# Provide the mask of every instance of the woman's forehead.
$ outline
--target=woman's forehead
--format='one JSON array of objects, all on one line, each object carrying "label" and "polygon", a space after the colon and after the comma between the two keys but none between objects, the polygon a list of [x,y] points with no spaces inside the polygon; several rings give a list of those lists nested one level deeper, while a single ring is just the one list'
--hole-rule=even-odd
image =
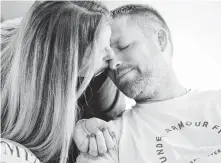
[{"label": "woman's forehead", "polygon": [[102,24],[100,30],[98,34],[97,42],[100,44],[105,44],[106,43],[105,40],[110,41],[111,33],[111,28],[109,24],[105,23],[106,24]]}]

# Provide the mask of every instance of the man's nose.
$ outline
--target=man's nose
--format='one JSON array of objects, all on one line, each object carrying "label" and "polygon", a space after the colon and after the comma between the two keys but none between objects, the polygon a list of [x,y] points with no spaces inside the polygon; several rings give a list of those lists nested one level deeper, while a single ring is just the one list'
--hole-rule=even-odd
[{"label": "man's nose", "polygon": [[121,61],[116,58],[118,57],[114,57],[111,61],[110,59],[109,66],[109,67],[111,70],[115,70],[122,65],[122,62]]}]

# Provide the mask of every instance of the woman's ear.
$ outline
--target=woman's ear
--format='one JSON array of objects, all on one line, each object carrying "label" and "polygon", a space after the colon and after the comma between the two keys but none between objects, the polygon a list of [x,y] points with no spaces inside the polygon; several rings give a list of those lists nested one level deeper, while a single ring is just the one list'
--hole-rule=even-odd
[{"label": "woman's ear", "polygon": [[166,48],[168,43],[168,39],[167,32],[163,29],[159,29],[158,31],[157,29],[156,35],[158,44],[161,50],[161,52],[164,52]]}]

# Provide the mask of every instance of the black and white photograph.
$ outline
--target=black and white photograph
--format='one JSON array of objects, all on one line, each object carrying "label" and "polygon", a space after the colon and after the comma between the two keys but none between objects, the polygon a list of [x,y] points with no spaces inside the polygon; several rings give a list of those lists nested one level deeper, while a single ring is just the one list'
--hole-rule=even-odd
[{"label": "black and white photograph", "polygon": [[37,1],[33,0],[25,1],[11,1],[1,0],[1,21],[0,25],[1,37],[1,101],[0,163],[7,163],[221,163],[221,15],[221,0],[129,0],[119,1],[109,0],[67,1]]}]

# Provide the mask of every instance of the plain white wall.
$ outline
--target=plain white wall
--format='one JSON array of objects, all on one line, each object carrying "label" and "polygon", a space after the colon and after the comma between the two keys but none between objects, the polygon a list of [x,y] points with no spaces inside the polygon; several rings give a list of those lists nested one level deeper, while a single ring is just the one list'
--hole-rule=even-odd
[{"label": "plain white wall", "polygon": [[4,20],[16,18],[24,15],[32,4],[33,4],[33,1],[1,1],[1,17],[3,18],[0,18]]},{"label": "plain white wall", "polygon": [[[187,87],[212,89],[221,88],[221,40],[220,42],[221,34],[221,2],[191,1],[167,1],[160,1],[107,1],[103,2],[108,6],[109,9],[113,9],[121,5],[131,3],[145,3],[150,5],[157,9],[165,19],[168,25],[171,30],[174,47],[174,67],[181,82],[181,83]],[[2,1],[2,15],[5,19],[23,16],[24,14],[33,2],[34,1],[16,1],[10,2]]]}]

